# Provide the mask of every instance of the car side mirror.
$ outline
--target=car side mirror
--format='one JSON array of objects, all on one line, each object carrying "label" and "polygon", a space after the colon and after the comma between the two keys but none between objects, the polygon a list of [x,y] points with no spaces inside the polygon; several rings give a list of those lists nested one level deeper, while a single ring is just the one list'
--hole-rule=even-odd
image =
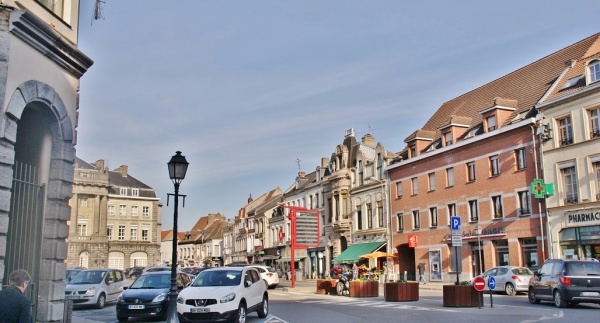
[{"label": "car side mirror", "polygon": [[123,286],[122,289],[124,290],[128,289],[128,286]]}]

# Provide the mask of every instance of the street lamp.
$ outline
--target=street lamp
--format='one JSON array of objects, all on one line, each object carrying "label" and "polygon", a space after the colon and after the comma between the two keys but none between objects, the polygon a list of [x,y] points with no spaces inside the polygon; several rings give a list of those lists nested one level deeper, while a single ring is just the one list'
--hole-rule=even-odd
[{"label": "street lamp", "polygon": [[[168,163],[169,177],[173,181],[175,194],[174,195],[175,202],[174,209],[174,216],[172,249],[171,268],[171,284],[169,294],[169,301],[167,322],[179,322],[176,307],[177,309],[177,300],[178,294],[176,281],[177,277],[177,231],[179,188],[180,183],[185,177],[189,162],[182,156],[180,151],[176,151],[176,155],[174,155]],[[184,199],[185,204],[185,195],[182,195]],[[169,196],[173,194],[168,194]]]}]

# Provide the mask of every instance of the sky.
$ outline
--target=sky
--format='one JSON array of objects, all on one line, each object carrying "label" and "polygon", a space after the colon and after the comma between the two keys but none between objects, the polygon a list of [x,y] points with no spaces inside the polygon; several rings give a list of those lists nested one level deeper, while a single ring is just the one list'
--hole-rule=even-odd
[{"label": "sky", "polygon": [[199,218],[210,213],[220,213],[229,218],[235,217],[251,196],[255,198],[278,187],[284,190],[293,184],[299,171],[310,173],[342,143],[345,131],[354,127],[357,139],[369,133],[389,151],[398,152],[405,147],[404,139],[424,124],[443,103],[596,33],[600,32],[597,1],[521,0],[486,1],[314,0],[280,1],[136,0],[104,0],[100,19],[94,21],[94,0],[81,0],[78,48],[95,62],[81,79],[77,146],[77,156],[90,163],[103,158],[111,170],[127,164],[130,175],[155,189],[162,204],[162,229],[173,229],[173,197],[167,202],[167,194],[175,191],[168,174],[167,163],[176,151],[181,151],[189,163],[188,172],[180,187],[180,193],[187,197],[178,204],[178,231],[190,230]]}]

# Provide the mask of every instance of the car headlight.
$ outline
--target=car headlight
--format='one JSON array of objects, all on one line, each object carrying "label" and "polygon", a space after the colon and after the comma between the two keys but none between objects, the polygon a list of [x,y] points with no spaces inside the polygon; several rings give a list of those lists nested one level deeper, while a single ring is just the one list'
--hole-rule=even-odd
[{"label": "car headlight", "polygon": [[[163,302],[166,298],[167,294],[166,292],[160,292],[152,301],[152,303],[159,303]],[[179,302],[179,297],[178,300]]]},{"label": "car headlight", "polygon": [[124,303],[124,299],[121,293],[117,299],[117,303]]},{"label": "car headlight", "polygon": [[86,296],[87,295],[93,296],[94,295],[96,291],[96,287],[94,286],[90,287],[86,292]]},{"label": "car headlight", "polygon": [[233,301],[235,299],[236,295],[235,293],[230,293],[220,299],[220,303],[225,303]]},{"label": "car headlight", "polygon": [[177,303],[182,304],[184,304],[184,299],[182,297],[178,297],[177,299]]}]

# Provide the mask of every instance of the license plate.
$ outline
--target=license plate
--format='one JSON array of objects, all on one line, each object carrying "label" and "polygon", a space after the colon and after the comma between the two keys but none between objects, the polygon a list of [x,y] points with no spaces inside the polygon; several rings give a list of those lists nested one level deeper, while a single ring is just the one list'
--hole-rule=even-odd
[{"label": "license plate", "polygon": [[143,309],[146,307],[143,305],[129,305],[128,308],[131,309]]},{"label": "license plate", "polygon": [[69,295],[71,296],[66,296],[66,299],[79,299],[82,297],[78,295]]},{"label": "license plate", "polygon": [[598,292],[581,292],[581,296],[594,297],[599,297],[600,295],[600,293]]},{"label": "license plate", "polygon": [[211,310],[207,307],[193,307],[195,308],[191,308],[191,313],[209,313],[210,311]]}]

